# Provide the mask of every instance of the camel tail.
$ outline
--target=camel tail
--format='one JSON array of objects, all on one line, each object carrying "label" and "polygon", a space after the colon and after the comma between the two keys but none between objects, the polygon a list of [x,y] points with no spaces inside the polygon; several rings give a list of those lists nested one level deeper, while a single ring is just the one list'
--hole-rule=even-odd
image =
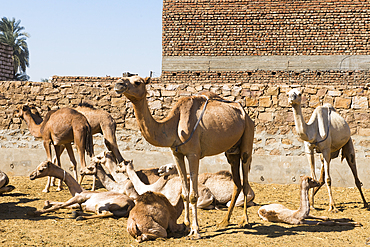
[{"label": "camel tail", "polygon": [[93,139],[90,126],[89,127],[87,131],[86,141],[85,145],[85,149],[88,155],[91,157],[94,155],[93,144]]}]

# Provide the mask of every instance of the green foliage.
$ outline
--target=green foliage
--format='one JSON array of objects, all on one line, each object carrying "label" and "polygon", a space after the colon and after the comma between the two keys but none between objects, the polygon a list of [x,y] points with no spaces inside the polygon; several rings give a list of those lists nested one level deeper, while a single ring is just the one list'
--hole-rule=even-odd
[{"label": "green foliage", "polygon": [[15,21],[15,17],[11,20],[5,17],[0,20],[0,42],[7,44],[13,48],[13,55],[14,75],[14,79],[21,80],[27,80],[30,78],[25,74],[26,70],[26,67],[29,67],[29,52],[27,43],[25,39],[30,37],[29,33],[23,32],[24,27],[20,26],[20,20]]}]

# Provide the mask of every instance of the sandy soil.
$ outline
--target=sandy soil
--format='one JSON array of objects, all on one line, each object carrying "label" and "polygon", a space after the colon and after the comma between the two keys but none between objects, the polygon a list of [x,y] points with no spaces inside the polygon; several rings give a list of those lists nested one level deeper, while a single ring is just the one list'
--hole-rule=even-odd
[{"label": "sandy soil", "polygon": [[[332,213],[327,212],[328,204],[326,188],[322,189],[316,197],[316,205],[319,209],[311,212],[315,215],[324,215],[335,218],[349,217],[363,224],[363,227],[323,226],[294,226],[285,224],[267,223],[258,218],[257,211],[261,205],[272,203],[280,203],[292,209],[298,208],[299,198],[299,185],[278,185],[274,184],[266,185],[253,183],[252,186],[256,194],[256,205],[248,209],[250,223],[252,227],[248,229],[240,229],[237,224],[243,211],[239,207],[234,211],[230,226],[224,229],[217,229],[216,224],[222,219],[226,212],[218,210],[198,210],[202,239],[198,240],[187,240],[184,235],[176,235],[169,238],[139,244],[127,233],[126,226],[127,218],[116,218],[96,219],[88,221],[77,221],[71,218],[71,211],[67,209],[37,217],[26,216],[28,211],[42,208],[44,200],[65,201],[71,197],[68,191],[55,192],[55,187],[47,194],[41,192],[47,178],[31,181],[26,177],[11,177],[9,182],[17,188],[10,193],[0,196],[0,246],[139,246],[172,246],[176,245],[187,246],[313,246],[366,246],[366,242],[370,237],[370,210],[363,208],[358,191],[354,188],[334,188],[333,193],[340,212]],[[370,191],[368,188],[365,192],[365,197],[370,201]],[[87,180],[84,184],[84,188],[90,188],[91,181]],[[183,216],[178,220],[182,222]]]}]

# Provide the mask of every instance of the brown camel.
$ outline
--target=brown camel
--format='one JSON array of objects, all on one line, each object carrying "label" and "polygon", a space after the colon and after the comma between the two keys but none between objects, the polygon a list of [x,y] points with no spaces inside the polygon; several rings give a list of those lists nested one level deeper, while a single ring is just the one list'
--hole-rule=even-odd
[{"label": "brown camel", "polygon": [[60,202],[56,203],[56,202],[51,203],[47,201],[46,204],[46,209],[28,212],[29,215],[34,216],[39,216],[42,214],[58,210],[58,209],[77,206],[89,212],[95,212],[96,215],[82,217],[78,217],[77,220],[86,219],[107,217],[112,216],[123,217],[127,217],[129,212],[134,206],[134,202],[127,196],[120,193],[109,191],[105,192],[89,191],[84,190],[81,186],[71,175],[49,161],[43,161],[30,175],[31,180],[47,176],[53,176],[58,178],[66,183],[70,192],[73,197],[64,203]]},{"label": "brown camel", "polygon": [[127,230],[131,236],[135,238],[137,242],[141,242],[158,238],[167,238],[167,232],[179,232],[184,231],[185,227],[183,224],[177,224],[177,220],[183,211],[184,205],[180,195],[175,206],[172,205],[165,196],[159,193],[149,191],[139,196],[135,203],[136,203],[135,207],[131,211],[127,223]]},{"label": "brown camel", "polygon": [[119,150],[117,145],[115,131],[116,133],[116,123],[112,116],[107,112],[103,110],[94,108],[94,107],[87,103],[81,103],[74,109],[79,112],[83,114],[87,119],[91,127],[92,135],[99,133],[103,134],[105,144],[108,150],[112,151],[118,163],[122,162],[124,160]]},{"label": "brown camel", "polygon": [[[252,158],[254,131],[254,123],[239,103],[226,101],[215,94],[207,92],[197,96],[185,97],[179,100],[167,117],[162,120],[158,121],[153,118],[148,107],[146,84],[150,83],[150,78],[142,78],[138,76],[120,78],[114,88],[118,94],[123,94],[132,102],[136,118],[141,132],[145,139],[152,145],[171,148],[182,182],[182,188],[184,199],[185,213],[184,222],[186,226],[190,226],[189,207],[190,201],[192,209],[192,223],[189,237],[200,238],[197,214],[198,182],[199,160],[206,156],[210,156],[225,152],[231,168],[235,185],[232,200],[227,214],[219,226],[227,226],[237,198],[242,188],[245,196],[243,217],[240,223],[242,227],[248,226],[247,205],[247,198],[249,187],[248,175]],[[185,164],[185,156],[189,164],[190,184],[190,194],[187,182],[187,174]],[[240,160],[242,160],[243,186],[240,179]]]},{"label": "brown camel", "polygon": [[330,160],[339,156],[340,149],[342,152],[342,161],[345,157],[354,177],[356,185],[359,191],[363,201],[364,207],[368,207],[368,205],[362,191],[361,187],[362,185],[358,177],[355,156],[355,152],[351,136],[350,129],[346,121],[335,110],[329,103],[322,106],[318,106],[314,111],[308,123],[305,122],[301,110],[301,92],[297,89],[292,89],[288,94],[288,100],[292,107],[295,123],[297,133],[304,142],[306,155],[310,164],[312,178],[316,180],[314,156],[314,151],[321,153],[322,166],[320,180],[320,186],[314,189],[311,198],[312,202],[312,206],[314,209],[314,196],[323,184],[326,182],[329,194],[329,210],[337,211],[332,194],[331,186],[330,167]]},{"label": "brown camel", "polygon": [[[36,115],[31,113],[31,108],[27,105],[23,105],[19,110],[19,114],[24,118],[30,130],[31,134],[37,137],[41,137],[43,140],[43,144],[47,154],[47,160],[52,162],[51,149],[51,144],[53,144],[56,155],[57,163],[61,168],[60,156],[65,146],[67,150],[75,171],[77,163],[74,158],[71,142],[75,144],[79,153],[82,170],[84,170],[86,166],[85,155],[85,150],[91,158],[93,155],[93,143],[92,139],[91,128],[85,116],[73,109],[69,108],[62,108],[55,111],[49,111],[42,122],[36,116],[36,120],[32,117]],[[49,192],[51,179],[48,179],[48,182],[43,192]],[[57,190],[61,190],[62,182],[60,181]],[[77,176],[76,171],[74,176]]]},{"label": "brown camel", "polygon": [[5,172],[0,171],[0,195],[4,193],[10,192],[15,189],[15,187],[11,185],[7,185],[9,184],[9,179]]},{"label": "brown camel", "polygon": [[[361,224],[354,222],[350,219],[345,218],[337,219],[331,219],[327,217],[321,216],[316,216],[310,215],[310,205],[309,201],[308,194],[309,189],[320,186],[320,184],[311,178],[307,176],[301,176],[300,193],[301,194],[300,201],[300,206],[298,210],[291,210],[280,204],[273,204],[265,205],[259,208],[258,213],[261,219],[271,222],[284,223],[296,225],[306,224],[311,225],[328,225],[361,226]],[[316,220],[312,221],[306,219]]]}]

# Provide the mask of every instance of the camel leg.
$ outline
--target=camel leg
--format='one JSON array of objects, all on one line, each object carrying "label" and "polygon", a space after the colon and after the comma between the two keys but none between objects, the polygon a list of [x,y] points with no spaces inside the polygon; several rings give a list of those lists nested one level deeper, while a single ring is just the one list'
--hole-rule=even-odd
[{"label": "camel leg", "polygon": [[323,158],[323,163],[325,171],[325,180],[327,187],[329,195],[329,207],[328,211],[332,211],[335,212],[337,211],[337,207],[336,209],[334,201],[332,194],[331,186],[330,167],[330,160],[331,156],[330,152],[330,148],[326,149],[325,148],[322,152]]},{"label": "camel leg", "polygon": [[70,159],[71,164],[73,171],[74,179],[75,177],[76,181],[78,181],[77,164],[77,162],[74,155],[73,150],[71,143],[67,144],[65,144],[65,147],[67,151],[68,155]]},{"label": "camel leg", "polygon": [[117,141],[116,143],[115,128],[113,132],[113,130],[103,130],[104,141],[105,145],[109,151],[112,151],[114,155],[117,160],[117,163],[120,163],[124,161],[124,159],[121,154],[118,148]]},{"label": "camel leg", "polygon": [[355,157],[355,153],[352,140],[350,137],[350,139],[347,143],[342,149],[342,153],[345,157],[347,162],[350,167],[351,170],[354,177],[356,186],[360,193],[361,197],[363,201],[364,207],[367,208],[368,206],[368,204],[364,196],[361,188],[362,184],[358,177],[356,162]]},{"label": "camel leg", "polygon": [[230,218],[237,199],[242,189],[241,181],[240,176],[240,155],[230,154],[226,152],[225,154],[230,165],[231,165],[232,179],[233,177],[234,187],[232,197],[228,210],[227,214],[220,223],[217,224],[217,228],[226,227],[229,225]]},{"label": "camel leg", "polygon": [[199,239],[200,238],[198,221],[197,216],[197,211],[198,189],[198,182],[199,160],[199,155],[197,154],[186,155],[189,164],[190,178],[190,193],[189,197],[190,205],[192,212],[192,221],[191,230],[188,236],[195,239]]},{"label": "camel leg", "polygon": [[[61,154],[64,149],[64,147],[60,145],[54,145],[55,153],[57,161],[57,167],[58,165],[61,169],[61,162],[60,158]],[[60,180],[59,179],[58,188],[57,186],[57,191],[61,191],[62,190],[62,186],[64,181]]]},{"label": "camel leg", "polygon": [[[250,227],[248,220],[247,209],[248,200],[247,196],[249,195],[249,190],[251,189],[249,183],[249,175],[250,167],[252,159],[252,147],[249,153],[246,153],[248,152],[242,153],[242,168],[243,182],[244,202],[244,207],[242,219],[239,223],[240,228],[241,227]],[[237,197],[239,195],[236,195],[236,199]],[[252,137],[252,141],[253,143],[253,139]]]},{"label": "camel leg", "polygon": [[184,223],[187,229],[190,225],[189,208],[189,188],[187,184],[187,174],[184,159],[184,155],[180,153],[178,153],[173,150],[172,149],[175,163],[176,163],[177,169],[178,172],[182,182],[182,193],[184,204]]},{"label": "camel leg", "polygon": [[[325,183],[324,178],[325,180],[325,170],[323,164],[321,168],[320,178],[318,182],[320,186],[312,188],[311,203],[311,208],[314,209],[315,209],[314,204],[314,197],[318,191]],[[322,165],[324,161],[323,160],[322,158]]]},{"label": "camel leg", "polygon": [[[52,162],[51,151],[51,141],[49,140],[44,140],[43,142],[44,148],[46,152],[47,156],[47,160]],[[50,188],[51,182],[51,177],[49,176],[45,187],[42,191],[42,192],[47,193],[48,193]]]}]

